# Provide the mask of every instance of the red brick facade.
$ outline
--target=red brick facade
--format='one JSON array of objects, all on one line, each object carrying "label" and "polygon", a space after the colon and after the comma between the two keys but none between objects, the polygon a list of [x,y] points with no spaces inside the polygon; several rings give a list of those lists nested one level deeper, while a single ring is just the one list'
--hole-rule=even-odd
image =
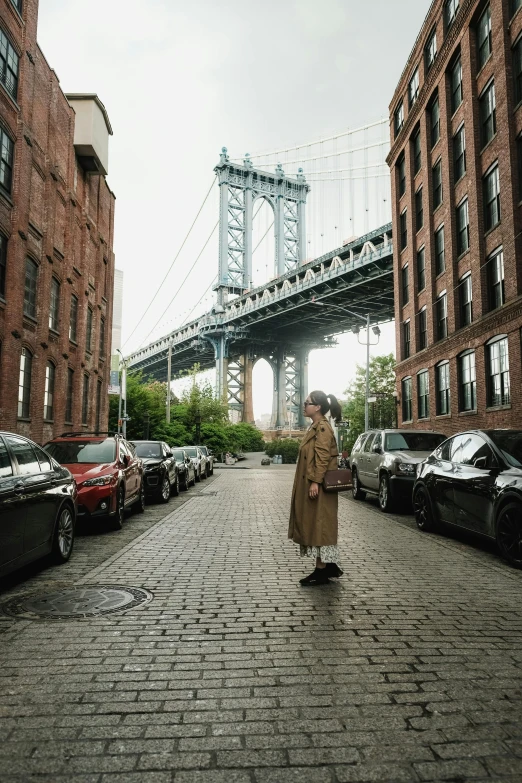
[{"label": "red brick facade", "polygon": [[[400,426],[429,428],[451,434],[467,428],[522,427],[521,360],[522,298],[522,198],[521,165],[522,102],[515,81],[519,63],[517,44],[522,32],[522,3],[511,0],[462,0],[451,3],[448,13],[458,5],[454,19],[445,18],[445,1],[434,0],[390,105],[392,147],[388,160],[391,169],[394,237],[395,303],[397,353],[397,381]],[[483,176],[498,164],[500,190],[500,220],[490,228],[485,224],[486,184]],[[504,301],[496,307],[495,299],[491,253],[502,247],[504,267]],[[486,99],[480,100],[493,80],[496,98],[496,132],[481,131]],[[458,248],[457,206],[467,197],[469,217],[469,249]],[[463,125],[465,134],[466,172],[456,182],[455,135]],[[460,298],[464,291],[461,281],[468,271],[471,275],[472,297],[472,321],[468,326]],[[470,406],[470,393],[462,353],[473,349],[475,364],[475,402]],[[447,337],[437,335],[438,311],[436,300],[445,290],[447,294]],[[429,413],[423,418],[418,373],[427,369],[429,380]],[[445,270],[436,269],[435,232],[443,225],[445,244]],[[440,160],[442,167],[442,202],[436,207],[433,166]],[[441,363],[449,361],[450,413],[443,412],[448,398],[444,395]],[[415,195],[422,185],[423,225],[417,232]],[[432,131],[433,103],[437,95],[440,108],[440,138]],[[419,93],[411,106],[409,84],[417,66],[419,74]],[[421,348],[420,313],[425,306],[427,321],[427,347]],[[429,68],[427,49],[433,31],[436,35],[437,55]],[[506,362],[495,362],[495,352],[507,344],[509,364],[509,388]],[[412,414],[408,416],[403,396],[410,377],[412,389]],[[420,168],[416,174],[414,136],[420,128]],[[419,280],[418,253],[424,246],[425,286]],[[401,250],[400,224],[406,209],[407,245]],[[395,114],[402,99],[405,118],[401,130],[396,129]],[[456,87],[459,56],[462,70],[462,98]],[[404,323],[410,321],[410,354],[408,358]],[[401,195],[401,155],[405,163],[405,186]],[[488,341],[505,335],[507,340],[492,348]],[[409,299],[406,303],[403,282],[407,274]],[[488,8],[491,33],[487,41],[484,36],[488,29]],[[491,214],[499,200],[494,199]],[[415,99],[415,82],[411,93]]]},{"label": "red brick facade", "polygon": [[[17,90],[4,80],[0,85],[0,128],[13,144],[12,184],[6,188],[6,177],[0,178],[0,232],[6,241],[5,285],[0,297],[0,429],[20,432],[41,443],[63,431],[107,429],[108,395],[114,266],[113,243],[115,198],[102,176],[86,175],[77,161],[73,144],[75,114],[61,90],[56,75],[47,63],[36,42],[38,0],[0,0],[0,29],[19,57]],[[20,354],[24,348],[32,354],[32,371],[26,416],[19,409]],[[30,317],[24,298],[27,258],[37,264],[35,317]],[[54,398],[44,417],[44,397],[48,362],[54,365]],[[58,322],[50,324],[51,289],[53,277],[59,285]],[[73,294],[79,300],[76,340],[69,340],[70,314]],[[87,351],[86,328],[89,308],[92,314],[91,350]],[[68,376],[72,379],[72,392],[69,396],[70,415],[66,416]],[[83,405],[84,377],[88,377],[88,405]]]}]

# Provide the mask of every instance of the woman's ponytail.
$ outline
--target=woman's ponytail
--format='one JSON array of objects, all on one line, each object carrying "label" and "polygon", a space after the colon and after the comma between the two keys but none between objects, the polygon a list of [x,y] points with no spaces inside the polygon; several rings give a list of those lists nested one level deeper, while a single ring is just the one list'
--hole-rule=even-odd
[{"label": "woman's ponytail", "polygon": [[335,422],[340,422],[342,418],[342,410],[340,405],[337,399],[334,395],[331,394],[327,396],[330,402],[330,413]]}]

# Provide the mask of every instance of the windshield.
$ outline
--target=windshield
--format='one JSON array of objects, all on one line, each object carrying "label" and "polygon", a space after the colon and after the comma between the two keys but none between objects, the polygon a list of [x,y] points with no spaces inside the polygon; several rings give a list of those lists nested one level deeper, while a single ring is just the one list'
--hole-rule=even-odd
[{"label": "windshield", "polygon": [[97,464],[114,462],[115,458],[115,441],[111,437],[103,441],[65,441],[48,443],[44,448],[55,460],[61,464],[93,463]]},{"label": "windshield", "polygon": [[522,467],[522,431],[513,430],[505,431],[496,430],[498,431],[486,431],[487,434],[499,449],[508,464],[515,467]]},{"label": "windshield", "polygon": [[199,446],[200,450],[206,457],[208,455],[208,451],[207,447],[203,446]]},{"label": "windshield", "polygon": [[133,444],[136,450],[137,455],[142,458],[155,457],[162,457],[162,452],[161,447],[159,443],[150,442],[134,442]]},{"label": "windshield", "polygon": [[186,452],[189,457],[193,457],[194,458],[198,456],[197,449],[194,447],[190,448],[190,447],[185,449]]},{"label": "windshield", "polygon": [[174,457],[177,461],[184,461],[185,457],[183,450],[182,450],[177,449],[173,451]]},{"label": "windshield", "polygon": [[402,433],[390,433],[386,435],[385,446],[385,451],[411,451],[430,452],[436,449],[446,438],[443,434],[433,433],[404,432]]}]

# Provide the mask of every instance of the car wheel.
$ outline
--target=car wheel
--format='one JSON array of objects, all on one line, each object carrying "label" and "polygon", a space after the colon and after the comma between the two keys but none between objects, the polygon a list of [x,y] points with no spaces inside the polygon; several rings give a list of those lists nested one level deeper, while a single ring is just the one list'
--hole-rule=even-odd
[{"label": "car wheel", "polygon": [[162,481],[160,493],[160,501],[163,503],[168,503],[170,499],[171,491],[171,487],[169,479],[167,475],[165,475]]},{"label": "car wheel", "polygon": [[416,522],[419,529],[425,532],[431,532],[437,529],[438,525],[434,517],[428,492],[422,485],[415,490],[413,498],[413,509]]},{"label": "car wheel", "polygon": [[203,479],[207,479],[208,475],[208,469],[206,466],[205,469],[201,474],[201,478]]},{"label": "car wheel", "polygon": [[496,531],[497,545],[503,557],[513,566],[517,568],[522,568],[522,504],[516,501],[512,501],[505,505],[499,513],[497,520]]},{"label": "car wheel", "polygon": [[379,492],[378,496],[380,509],[384,512],[391,512],[393,509],[393,502],[391,496],[391,492],[389,478],[387,474],[383,473],[380,478],[379,483]]},{"label": "car wheel", "polygon": [[196,474],[194,471],[194,476],[192,480],[191,485],[192,486],[194,487],[196,483]]},{"label": "car wheel", "polygon": [[199,468],[195,476],[195,482],[201,482],[201,471]]},{"label": "car wheel", "polygon": [[188,476],[186,470],[185,472],[182,479],[180,483],[180,487],[181,491],[188,491],[189,487]]},{"label": "car wheel", "polygon": [[115,530],[121,530],[123,526],[124,521],[125,509],[125,499],[124,488],[120,487],[118,491],[117,498],[117,508],[115,517],[112,520],[112,528]]},{"label": "car wheel", "polygon": [[180,492],[180,482],[179,475],[176,471],[175,478],[175,480],[171,490],[174,496],[178,496]]},{"label": "car wheel", "polygon": [[133,510],[137,513],[144,513],[146,505],[145,494],[145,487],[142,478],[140,489],[139,498],[133,506]]},{"label": "car wheel", "polygon": [[52,554],[54,562],[58,564],[64,563],[68,561],[72,553],[74,542],[74,514],[70,506],[66,506],[61,509],[56,522],[53,543]]},{"label": "car wheel", "polygon": [[366,494],[361,488],[356,469],[354,468],[352,471],[352,494],[354,499],[359,500],[365,500]]}]

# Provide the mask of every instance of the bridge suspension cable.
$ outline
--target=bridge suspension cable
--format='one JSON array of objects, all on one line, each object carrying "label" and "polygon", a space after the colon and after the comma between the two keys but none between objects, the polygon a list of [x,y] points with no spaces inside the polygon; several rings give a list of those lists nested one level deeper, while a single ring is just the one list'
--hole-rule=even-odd
[{"label": "bridge suspension cable", "polygon": [[144,312],[132,331],[123,344],[122,349],[124,348],[141,324],[162,288],[176,261],[181,253],[208,199],[216,181],[214,176],[211,185],[196,215],[171,264]]}]

